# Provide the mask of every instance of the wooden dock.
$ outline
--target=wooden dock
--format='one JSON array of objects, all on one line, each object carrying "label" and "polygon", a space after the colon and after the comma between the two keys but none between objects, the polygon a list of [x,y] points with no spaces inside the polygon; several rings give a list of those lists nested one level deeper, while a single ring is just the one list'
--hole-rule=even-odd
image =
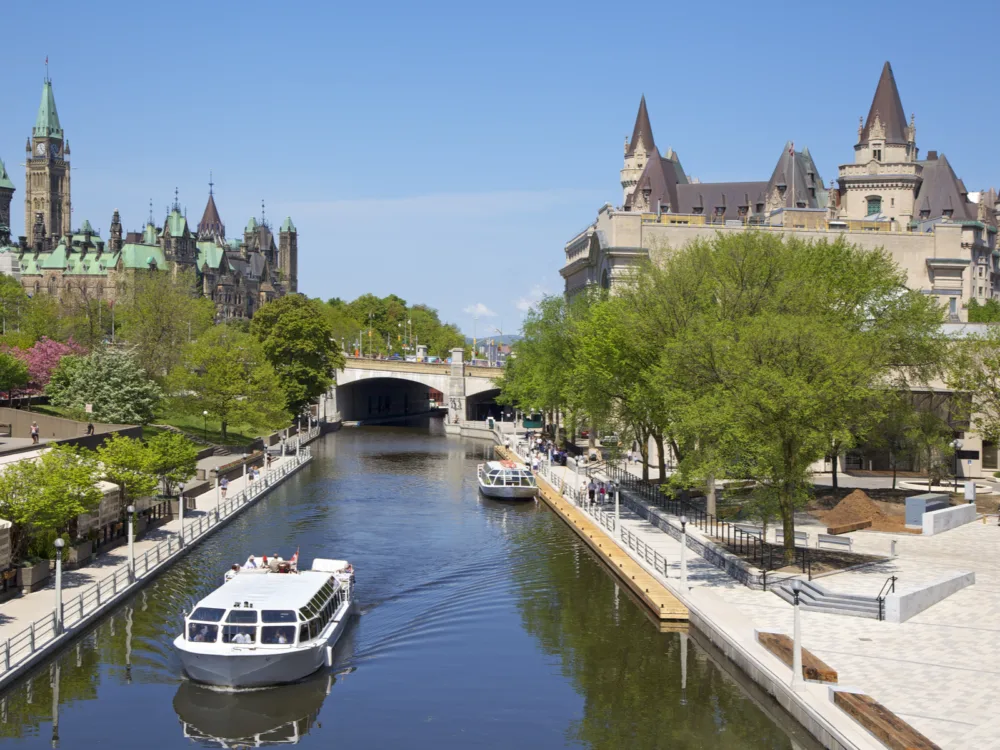
[{"label": "wooden dock", "polygon": [[[619,578],[659,625],[661,630],[682,630],[689,617],[687,608],[659,581],[635,561],[609,537],[608,533],[583,512],[564,498],[542,478],[536,475],[542,499],[591,549]],[[498,446],[495,448],[497,455],[519,461],[519,456]]]}]

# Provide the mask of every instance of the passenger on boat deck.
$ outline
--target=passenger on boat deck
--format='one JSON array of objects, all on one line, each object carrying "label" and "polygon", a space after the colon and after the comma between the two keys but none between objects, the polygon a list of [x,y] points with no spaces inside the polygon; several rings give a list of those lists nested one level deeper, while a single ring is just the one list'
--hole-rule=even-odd
[{"label": "passenger on boat deck", "polygon": [[271,558],[268,566],[270,571],[275,573],[278,572],[280,563],[280,558],[277,554],[273,554]]},{"label": "passenger on boat deck", "polygon": [[234,563],[230,569],[225,573],[224,580],[228,581],[237,575],[240,569],[239,565]]},{"label": "passenger on boat deck", "polygon": [[255,560],[255,556],[251,555],[248,561],[243,568],[248,569],[255,569],[258,567]]},{"label": "passenger on boat deck", "polygon": [[262,559],[261,568],[269,568],[268,558],[265,554]]},{"label": "passenger on boat deck", "polygon": [[205,642],[208,632],[207,626],[201,626],[201,627],[192,639],[195,642]]}]

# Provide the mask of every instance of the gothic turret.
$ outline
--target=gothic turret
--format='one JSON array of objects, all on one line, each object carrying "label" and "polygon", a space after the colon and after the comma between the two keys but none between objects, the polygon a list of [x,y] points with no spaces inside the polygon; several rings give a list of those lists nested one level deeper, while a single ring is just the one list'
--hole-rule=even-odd
[{"label": "gothic turret", "polygon": [[211,240],[217,237],[221,239],[225,239],[225,227],[221,219],[214,200],[214,184],[210,178],[209,186],[210,188],[208,200],[202,218],[197,227],[197,233],[199,240]]},{"label": "gothic turret", "polygon": [[10,206],[15,190],[15,188],[6,171],[4,163],[0,159],[0,233],[5,226],[8,236],[11,222],[10,213]]},{"label": "gothic turret", "polygon": [[55,102],[51,80],[47,76],[43,82],[41,101],[32,132],[26,162],[25,227],[29,229],[29,244],[35,247],[34,216],[38,211],[43,214],[44,224],[50,236],[57,237],[71,233],[70,168],[67,160],[68,152],[64,139],[65,134],[60,122]]},{"label": "gothic turret", "polygon": [[625,145],[624,165],[621,171],[621,183],[623,190],[623,204],[627,202],[629,195],[633,190],[649,160],[659,157],[655,144],[644,96],[642,96],[636,118],[631,140],[626,140]]},{"label": "gothic turret", "polygon": [[285,286],[286,293],[297,293],[297,230],[290,217],[286,217],[280,228],[279,235],[279,253],[278,264],[282,282]]},{"label": "gothic turret", "polygon": [[119,211],[116,208],[113,214],[110,230],[109,243],[108,250],[113,253],[120,252],[123,246],[122,228]]}]

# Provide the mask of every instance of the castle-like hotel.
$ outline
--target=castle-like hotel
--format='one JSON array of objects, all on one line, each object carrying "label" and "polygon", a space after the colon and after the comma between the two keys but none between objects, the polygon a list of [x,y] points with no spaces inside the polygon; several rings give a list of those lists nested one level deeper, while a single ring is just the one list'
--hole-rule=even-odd
[{"label": "castle-like hotel", "polygon": [[590,284],[610,288],[645,258],[653,259],[698,237],[710,237],[717,231],[744,231],[749,227],[768,231],[791,232],[808,239],[829,238],[838,233],[861,247],[884,248],[906,273],[909,287],[940,298],[954,321],[967,319],[965,308],[971,298],[980,302],[1000,296],[1000,253],[995,252],[1000,205],[995,190],[970,193],[942,152],[930,151],[920,160],[913,115],[907,121],[889,62],[885,62],[866,121],[859,123],[853,160],[839,167],[838,179],[826,187],[807,148],[799,150],[787,142],[768,181],[703,184],[688,177],[673,149],[661,154],[656,146],[644,98],[640,104],[632,136],[626,143],[621,180],[624,202],[617,209],[608,204],[600,209],[595,222],[565,244],[565,264],[561,270],[569,296]]},{"label": "castle-like hotel", "polygon": [[124,232],[118,210],[114,210],[108,240],[103,240],[86,220],[75,229],[71,228],[70,147],[59,120],[50,78],[45,79],[35,126],[26,145],[25,234],[13,245],[10,230],[10,208],[15,188],[0,160],[0,271],[17,277],[28,294],[49,294],[65,302],[99,300],[113,302],[120,297],[135,274],[193,269],[201,292],[216,303],[217,319],[248,318],[269,300],[297,290],[297,231],[290,218],[285,218],[276,236],[264,216],[250,219],[241,237],[227,240],[225,226],[217,210],[211,184],[204,216],[193,231],[176,198],[160,228],[154,224],[152,213],[142,231]]}]

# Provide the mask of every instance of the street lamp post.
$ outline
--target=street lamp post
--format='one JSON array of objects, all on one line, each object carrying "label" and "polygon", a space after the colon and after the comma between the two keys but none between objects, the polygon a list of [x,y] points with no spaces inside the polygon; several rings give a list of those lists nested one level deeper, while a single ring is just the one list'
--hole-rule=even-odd
[{"label": "street lamp post", "polygon": [[686,543],[686,532],[687,518],[685,514],[680,517],[682,535],[681,536],[680,568],[681,582],[681,587],[682,591],[687,591]]},{"label": "street lamp post", "polygon": [[134,536],[134,521],[135,505],[127,505],[128,523],[128,563],[129,583],[135,582]]},{"label": "street lamp post", "polygon": [[246,487],[246,464],[247,454],[244,452],[242,455],[242,476],[244,484],[244,490]]},{"label": "street lamp post", "polygon": [[62,538],[58,538],[53,542],[56,550],[55,561],[55,598],[54,621],[54,630],[57,635],[62,632],[63,620],[62,591],[62,551],[65,543]]},{"label": "street lamp post", "polygon": [[794,614],[793,633],[793,664],[792,689],[798,691],[803,688],[801,630],[799,601],[800,593],[798,589],[793,590],[794,601],[793,610]]},{"label": "street lamp post", "polygon": [[204,423],[204,438],[207,443],[207,421],[208,411],[204,409],[203,413]]},{"label": "street lamp post", "polygon": [[958,453],[962,445],[961,439],[954,439],[951,444],[954,450],[955,460],[954,483],[954,490],[957,494],[959,488],[958,487],[959,460]]},{"label": "street lamp post", "polygon": [[179,486],[180,495],[179,498],[179,518],[180,522],[179,535],[179,541],[180,547],[183,547],[185,542],[184,537],[184,509],[185,511],[184,492],[185,487],[182,482]]}]

